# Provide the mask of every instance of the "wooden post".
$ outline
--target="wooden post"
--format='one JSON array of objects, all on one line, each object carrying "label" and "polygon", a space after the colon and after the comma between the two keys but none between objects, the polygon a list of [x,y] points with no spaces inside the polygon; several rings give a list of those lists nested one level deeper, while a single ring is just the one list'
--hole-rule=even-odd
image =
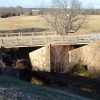
[{"label": "wooden post", "polygon": [[6,37],[8,37],[8,33],[6,33]]},{"label": "wooden post", "polygon": [[16,38],[16,45],[18,45],[18,38]]},{"label": "wooden post", "polygon": [[78,36],[76,36],[76,40],[78,44]]},{"label": "wooden post", "polygon": [[95,40],[100,40],[98,38],[99,38],[98,34],[96,34],[97,36],[97,39]]},{"label": "wooden post", "polygon": [[34,31],[34,35],[35,37],[35,33]]},{"label": "wooden post", "polygon": [[47,42],[46,44],[47,46],[50,42],[50,41],[49,37],[46,37]]},{"label": "wooden post", "polygon": [[34,46],[34,39],[32,37],[32,43]]},{"label": "wooden post", "polygon": [[44,35],[46,35],[46,32],[44,32]]},{"label": "wooden post", "polygon": [[34,36],[34,32],[32,32],[32,36]]},{"label": "wooden post", "polygon": [[55,35],[57,35],[57,32],[55,30]]},{"label": "wooden post", "polygon": [[89,35],[89,41],[91,41],[91,35]]},{"label": "wooden post", "polygon": [[19,35],[20,37],[20,33],[19,31]]},{"label": "wooden post", "polygon": [[21,36],[23,36],[23,33],[21,31]]}]

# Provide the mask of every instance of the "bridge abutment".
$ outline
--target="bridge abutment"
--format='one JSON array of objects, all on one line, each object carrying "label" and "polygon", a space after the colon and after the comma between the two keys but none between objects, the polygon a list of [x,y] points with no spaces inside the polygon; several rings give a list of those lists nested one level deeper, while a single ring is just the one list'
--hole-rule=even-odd
[{"label": "bridge abutment", "polygon": [[33,69],[33,70],[38,71],[43,71],[55,73],[64,73],[68,72],[70,68],[69,59],[69,53],[68,53],[69,51],[74,49],[74,46],[72,45],[64,45],[58,44],[60,45],[54,44],[52,45],[48,45],[37,50],[29,53],[30,59]]},{"label": "bridge abutment", "polygon": [[100,76],[100,42],[94,42],[96,43],[91,43],[87,45],[83,45],[81,48],[81,45],[67,45],[53,44],[39,49],[30,53],[29,56],[30,54],[30,58],[33,68],[33,70],[46,72],[61,73],[65,73],[70,71],[74,65],[81,63],[82,64],[87,66],[89,73],[90,71],[92,75],[96,77],[99,76]]}]

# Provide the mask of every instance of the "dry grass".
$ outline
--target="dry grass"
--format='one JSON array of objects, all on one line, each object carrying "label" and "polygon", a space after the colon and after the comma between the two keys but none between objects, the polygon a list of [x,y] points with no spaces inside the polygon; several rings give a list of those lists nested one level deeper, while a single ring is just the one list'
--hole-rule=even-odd
[{"label": "dry grass", "polygon": [[38,16],[16,16],[16,17],[2,18],[0,18],[0,30],[10,30],[24,28],[49,28],[48,24],[46,22],[42,17]]},{"label": "dry grass", "polygon": [[100,15],[90,15],[92,16],[88,16],[86,22],[87,22],[86,25],[86,29],[90,32],[95,32],[93,31],[98,32],[99,31],[100,33]]},{"label": "dry grass", "polygon": [[[49,25],[46,21],[46,20],[42,18],[44,17],[37,16],[15,16],[17,17],[2,18],[0,18],[0,30],[9,30],[13,29],[28,28],[33,28],[31,27],[36,28],[42,28],[49,29],[50,31],[50,27]],[[80,33],[82,34],[94,32],[100,32],[100,15],[89,15],[91,16],[87,16],[84,26],[85,26],[84,28],[78,31],[79,35]]]},{"label": "dry grass", "polygon": [[100,34],[100,15],[91,15],[87,16],[84,24],[82,29],[81,29],[76,33],[79,34],[84,34],[95,33],[99,32]]}]

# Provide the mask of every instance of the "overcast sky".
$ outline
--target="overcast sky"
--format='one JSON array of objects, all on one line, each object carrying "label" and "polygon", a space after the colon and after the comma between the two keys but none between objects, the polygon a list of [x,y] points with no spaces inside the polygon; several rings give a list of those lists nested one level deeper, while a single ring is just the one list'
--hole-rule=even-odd
[{"label": "overcast sky", "polygon": [[[15,6],[30,7],[40,7],[44,4],[48,6],[52,5],[51,4],[51,0],[0,0],[0,7],[4,7]],[[98,8],[100,8],[100,0],[80,0],[82,5],[87,6]]]}]

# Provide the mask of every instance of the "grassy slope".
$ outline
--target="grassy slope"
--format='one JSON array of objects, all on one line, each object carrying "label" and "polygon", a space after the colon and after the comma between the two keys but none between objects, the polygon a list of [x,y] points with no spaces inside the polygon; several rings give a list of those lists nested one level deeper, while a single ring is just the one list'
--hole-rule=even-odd
[{"label": "grassy slope", "polygon": [[[87,100],[85,99],[80,97],[72,94],[70,93],[65,92],[51,89],[49,88],[43,87],[36,85],[31,84],[23,81],[12,78],[9,78],[0,76],[0,93],[1,91],[1,87],[4,88],[10,88],[14,87],[15,89],[15,87],[22,90],[24,93],[28,93],[29,95],[33,95],[33,94],[37,97],[39,98],[36,100]],[[20,100],[23,100],[21,97]],[[17,98],[19,98],[18,95]],[[24,99],[27,100],[29,99]],[[0,95],[1,97],[1,93]],[[10,94],[11,96],[11,93]]]},{"label": "grassy slope", "polygon": [[[0,18],[0,30],[10,30],[8,29],[12,30],[10,29],[26,28],[31,28],[29,27],[38,28],[45,28],[50,29],[50,28],[49,24],[45,21],[46,20],[39,16],[15,16],[17,17],[2,18]],[[80,30],[79,32],[85,33],[86,31],[86,33],[94,31],[98,31],[99,30],[100,32],[100,15],[89,15],[91,16],[87,16],[86,21],[84,22],[86,22],[84,26],[85,26],[85,29]]]},{"label": "grassy slope", "polygon": [[86,22],[87,22],[86,25],[87,28],[86,29],[90,32],[95,31],[99,31],[100,33],[100,15],[91,15],[87,17]]},{"label": "grassy slope", "polygon": [[41,17],[39,16],[16,16],[14,17],[4,18],[0,18],[0,30],[9,30],[13,29],[28,28],[33,28],[31,27],[36,28],[48,28],[49,27],[45,20]]}]

